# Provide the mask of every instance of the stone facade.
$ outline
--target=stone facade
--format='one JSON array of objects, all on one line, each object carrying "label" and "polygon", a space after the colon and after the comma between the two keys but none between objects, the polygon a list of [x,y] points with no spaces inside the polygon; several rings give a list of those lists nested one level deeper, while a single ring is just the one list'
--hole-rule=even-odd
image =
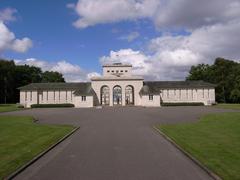
[{"label": "stone facade", "polygon": [[26,107],[31,107],[32,104],[63,104],[68,103],[73,104],[77,107],[110,106],[127,106],[127,105],[160,107],[162,103],[204,103],[204,105],[210,105],[215,103],[215,86],[212,84],[199,81],[146,81],[141,77],[132,75],[132,66],[128,64],[114,63],[116,64],[104,65],[103,68],[103,76],[99,77],[92,77],[91,82],[85,83],[35,83],[20,87],[20,103]]}]

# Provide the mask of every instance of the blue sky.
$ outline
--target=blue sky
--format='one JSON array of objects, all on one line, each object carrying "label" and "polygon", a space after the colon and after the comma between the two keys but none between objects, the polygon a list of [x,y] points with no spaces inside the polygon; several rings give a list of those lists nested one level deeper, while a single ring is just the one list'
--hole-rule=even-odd
[{"label": "blue sky", "polygon": [[[15,58],[20,59],[24,59],[32,57],[40,59],[52,61],[67,60],[72,63],[81,65],[81,67],[98,71],[100,71],[99,57],[106,55],[112,50],[118,50],[124,48],[128,48],[137,49],[144,48],[143,46],[146,39],[154,37],[157,33],[154,29],[154,25],[148,20],[136,22],[124,22],[100,25],[79,30],[72,26],[73,21],[76,20],[77,16],[72,10],[65,7],[69,3],[74,3],[74,1],[59,0],[56,7],[56,2],[47,0],[35,1],[23,0],[19,1],[15,0],[3,0],[0,5],[0,10],[9,7],[17,9],[16,18],[18,19],[14,22],[8,23],[8,27],[14,31],[16,37],[30,37],[34,43],[34,47],[30,49],[27,53],[17,53],[10,51],[5,52],[4,56],[10,59]],[[131,42],[119,39],[119,37],[127,35],[133,31],[139,32],[140,36],[135,41]]]},{"label": "blue sky", "polygon": [[[3,46],[0,45],[0,57],[19,60],[20,64],[29,64],[28,58],[32,58],[31,65],[37,65],[41,67],[45,70],[57,70],[63,73],[69,81],[86,80],[89,74],[97,74],[101,73],[101,63],[115,61],[119,61],[133,64],[135,74],[144,76],[149,79],[172,80],[184,79],[191,65],[202,63],[212,63],[216,57],[220,56],[234,59],[239,59],[238,46],[239,25],[240,16],[239,1],[231,0],[227,3],[222,0],[213,0],[213,6],[205,0],[200,3],[187,0],[180,1],[176,0],[171,0],[167,1],[161,0],[115,0],[111,1],[101,0],[62,0],[54,1],[44,0],[38,1],[20,0],[0,0],[0,22],[2,21],[7,30],[15,34],[15,39],[21,39],[27,36],[33,45],[27,48],[23,52],[10,47],[10,43],[14,44],[14,40],[4,42]],[[8,14],[13,20],[1,19],[1,11],[3,15],[7,8],[15,11]],[[220,41],[214,36],[219,37],[227,36],[228,41],[232,41],[233,45],[229,45],[224,39]],[[57,63],[64,61],[63,65],[69,65],[69,69],[57,67]],[[2,37],[7,36],[5,31]],[[47,62],[51,68],[47,68]],[[216,2],[220,5],[215,6]],[[71,73],[73,70],[75,74]]]}]

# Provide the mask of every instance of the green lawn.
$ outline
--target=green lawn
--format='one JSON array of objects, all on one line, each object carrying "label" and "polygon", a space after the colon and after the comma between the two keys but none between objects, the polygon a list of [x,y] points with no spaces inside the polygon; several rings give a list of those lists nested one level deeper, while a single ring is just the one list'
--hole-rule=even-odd
[{"label": "green lawn", "polygon": [[38,154],[49,147],[51,145],[56,142],[73,129],[74,128],[70,126],[56,125],[42,125],[33,123],[33,117],[26,117],[4,116],[0,116],[0,179],[2,179],[29,161]]},{"label": "green lawn", "polygon": [[156,127],[167,135],[179,145],[184,149],[191,154],[210,169],[224,179],[233,180],[240,179],[240,113],[229,113],[213,114],[202,117],[199,122],[193,123],[187,123],[171,125],[160,125]]},{"label": "green lawn", "polygon": [[240,104],[216,104],[218,105],[214,106],[215,107],[227,109],[233,109],[240,110]]},{"label": "green lawn", "polygon": [[0,104],[0,112],[17,111],[15,110],[19,110],[24,108],[18,108],[16,104]]}]

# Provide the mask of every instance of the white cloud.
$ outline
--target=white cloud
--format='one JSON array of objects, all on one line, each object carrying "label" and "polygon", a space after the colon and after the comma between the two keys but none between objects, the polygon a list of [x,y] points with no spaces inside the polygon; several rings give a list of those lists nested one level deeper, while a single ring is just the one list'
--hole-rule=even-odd
[{"label": "white cloud", "polygon": [[79,15],[79,19],[78,20],[74,22],[74,26],[78,28],[84,28],[98,24],[108,23],[112,23],[121,21],[126,20],[136,20],[141,18],[145,18],[152,17],[154,14],[157,8],[160,1],[158,0],[113,0],[109,1],[103,0],[78,0],[78,2],[75,6],[75,10],[78,15]]},{"label": "white cloud", "polygon": [[10,8],[7,8],[0,10],[0,21],[6,22],[9,21],[15,21],[16,19],[17,18],[13,15],[18,11],[16,9]]},{"label": "white cloud", "polygon": [[150,57],[139,51],[135,51],[131,49],[121,49],[121,50],[114,52],[116,51],[111,51],[109,56],[104,56],[100,58],[101,65],[102,64],[112,63],[116,62],[129,63],[133,65],[133,73],[136,75],[140,75],[147,76],[151,73],[150,70],[152,69],[152,65],[149,61]]},{"label": "white cloud", "polygon": [[[14,33],[10,31],[4,23],[4,22],[0,20],[0,54],[2,53],[6,50],[10,50],[21,53],[25,52],[32,47],[32,42],[29,38],[25,37],[22,39],[18,39],[16,38]],[[5,17],[5,20],[10,20],[10,16],[9,18]]]},{"label": "white cloud", "polygon": [[120,40],[128,40],[126,41],[131,42],[139,37],[140,35],[138,32],[134,31],[135,32],[131,32],[130,34],[119,37]]},{"label": "white cloud", "polygon": [[43,71],[56,71],[63,74],[64,77],[67,82],[78,82],[91,80],[89,79],[94,76],[98,76],[100,75],[96,72],[90,72],[83,69],[79,66],[75,64],[72,64],[64,60],[56,62],[49,62],[44,60],[40,60],[33,58],[28,58],[30,59],[22,60],[15,60],[15,62],[17,65],[21,65],[26,64],[32,66],[40,67]]}]

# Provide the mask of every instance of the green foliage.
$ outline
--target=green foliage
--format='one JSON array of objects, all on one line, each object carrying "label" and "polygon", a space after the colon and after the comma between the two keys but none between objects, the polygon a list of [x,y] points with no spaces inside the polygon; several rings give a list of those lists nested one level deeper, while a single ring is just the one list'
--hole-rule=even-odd
[{"label": "green foliage", "polygon": [[20,116],[22,117],[8,116],[0,116],[0,175],[0,179],[4,179],[8,175],[28,162],[32,159],[37,155],[49,147],[71,131],[73,128],[72,126],[54,125],[42,125],[33,123],[33,117],[26,117]]},{"label": "green foliage", "polygon": [[74,107],[74,104],[67,103],[65,104],[33,104],[32,103],[31,108],[60,108],[63,107],[61,108],[66,107]]},{"label": "green foliage", "polygon": [[16,88],[26,85],[30,83],[51,82],[65,82],[62,74],[57,72],[48,72],[50,71],[43,72],[40,68],[32,66],[26,65],[15,65],[14,61],[0,60],[0,104],[3,103],[14,103],[19,102],[19,90]]},{"label": "green foliage", "polygon": [[239,63],[221,58],[216,58],[214,65],[200,64],[196,66],[192,66],[188,76],[186,79],[189,80],[203,80],[207,82],[213,83],[217,85],[216,90],[216,99],[218,102],[231,103],[240,103],[240,96],[239,92],[240,86],[240,63]]},{"label": "green foliage", "polygon": [[165,106],[204,106],[204,103],[200,102],[193,102],[191,103],[163,103],[160,105]]},{"label": "green foliage", "polygon": [[240,113],[239,112],[235,113],[229,113],[213,114],[202,117],[199,122],[193,123],[187,123],[171,125],[159,125],[158,127],[161,131],[167,135],[185,150],[192,155],[211,170],[213,171],[224,179],[229,180],[240,179],[240,173],[239,169],[240,165],[240,124]]},{"label": "green foliage", "polygon": [[51,82],[65,82],[65,81],[62,74],[58,72],[47,71],[43,73],[42,76],[42,82],[46,83]]}]

